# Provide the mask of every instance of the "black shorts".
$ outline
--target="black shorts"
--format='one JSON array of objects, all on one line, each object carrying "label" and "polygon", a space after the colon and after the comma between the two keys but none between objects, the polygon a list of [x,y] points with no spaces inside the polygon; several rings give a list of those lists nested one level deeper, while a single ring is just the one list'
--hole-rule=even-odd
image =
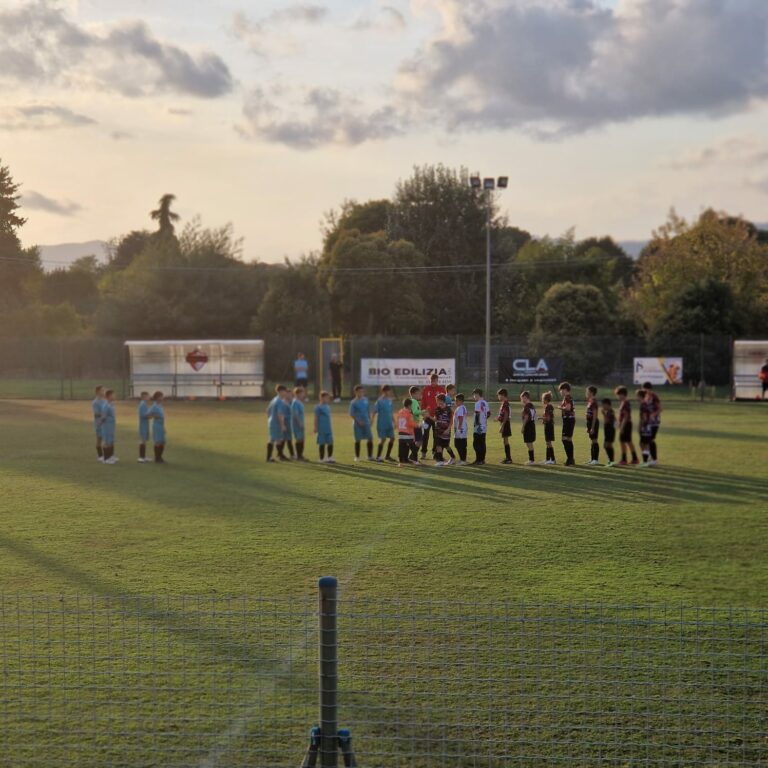
[{"label": "black shorts", "polygon": [[534,422],[528,420],[523,428],[523,443],[532,443],[536,441],[536,426]]},{"label": "black shorts", "polygon": [[512,433],[510,421],[506,421],[501,424],[500,433],[502,437],[510,437]]},{"label": "black shorts", "polygon": [[604,443],[612,443],[615,441],[616,431],[615,427],[607,425],[604,428]]},{"label": "black shorts", "polygon": [[652,427],[648,426],[641,425],[639,429],[640,441],[644,443],[650,442],[653,438]]},{"label": "black shorts", "polygon": [[549,422],[544,424],[544,438],[546,442],[553,442],[555,439],[555,427],[553,422]]},{"label": "black shorts", "polygon": [[652,440],[655,440],[658,433],[659,427],[659,425],[654,425],[650,427],[650,435]]},{"label": "black shorts", "polygon": [[573,436],[575,427],[575,419],[567,419],[562,421],[562,438],[570,438]]},{"label": "black shorts", "polygon": [[632,423],[627,421],[622,427],[620,431],[620,441],[623,443],[632,443]]},{"label": "black shorts", "polygon": [[421,444],[423,437],[423,431],[421,427],[415,427],[414,432],[414,441],[417,445]]},{"label": "black shorts", "polygon": [[443,449],[450,447],[450,439],[437,436],[435,439],[436,448]]},{"label": "black shorts", "polygon": [[590,440],[597,440],[599,436],[600,427],[599,422],[594,422],[596,424],[587,426],[587,432]]}]

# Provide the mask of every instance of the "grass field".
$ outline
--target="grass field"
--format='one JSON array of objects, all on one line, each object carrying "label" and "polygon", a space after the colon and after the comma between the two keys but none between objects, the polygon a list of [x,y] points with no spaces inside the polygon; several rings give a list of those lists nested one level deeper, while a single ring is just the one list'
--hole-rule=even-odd
[{"label": "grass field", "polygon": [[[15,594],[84,595],[115,607],[109,596],[126,596],[129,608],[113,615],[135,619],[139,640],[143,630],[164,648],[168,679],[180,680],[189,671],[185,655],[199,654],[199,648],[177,625],[179,595],[239,596],[311,600],[317,575],[337,574],[345,599],[452,600],[459,589],[463,600],[490,605],[506,600],[532,602],[765,607],[768,590],[768,542],[765,504],[768,494],[768,407],[751,404],[669,402],[659,440],[661,466],[653,468],[499,466],[501,440],[490,434],[489,465],[483,468],[408,468],[353,462],[349,419],[341,409],[334,413],[337,466],[265,464],[266,427],[263,403],[168,403],[167,466],[135,464],[135,404],[119,403],[117,453],[123,461],[112,467],[96,463],[87,402],[0,401],[0,551],[0,583],[9,617]],[[35,681],[35,654],[26,660],[21,650],[31,631],[25,624],[2,645],[6,671],[12,667],[20,683],[6,684],[5,709],[25,727],[5,730],[5,753],[17,756],[9,765],[54,765],[32,749],[59,713],[69,728],[83,713],[63,707],[57,691],[69,672],[50,663],[50,647],[59,661],[72,639],[65,621],[59,629],[48,627],[48,687],[32,702],[20,695],[25,674]],[[139,715],[120,731],[134,751],[119,751],[120,738],[94,752],[92,763],[78,753],[79,765],[198,765],[179,750],[178,763],[153,757],[163,739],[141,741],[132,730],[150,727]],[[186,711],[187,723],[205,717],[208,699],[157,698],[157,684],[123,706],[133,713]],[[312,669],[310,639],[300,634],[289,674],[280,673],[296,692]],[[291,723],[312,719],[279,688],[268,695],[274,720],[293,706]],[[248,649],[249,630],[242,628],[223,665],[231,675]],[[159,675],[124,649],[117,672]],[[93,708],[106,696],[95,667],[84,688],[96,691]],[[207,617],[196,625],[210,646],[220,641]],[[548,734],[562,726],[561,712],[539,727]],[[165,619],[159,629],[156,595],[166,596]],[[745,764],[768,760],[768,740]],[[577,438],[576,461],[588,458],[584,434]],[[241,765],[223,751],[210,765]],[[739,693],[741,703],[765,704],[765,686],[754,700]],[[513,458],[523,461],[523,444],[513,437]],[[245,725],[234,735],[222,725],[231,742],[251,732]],[[100,626],[93,634],[109,644],[109,627]],[[121,757],[108,764],[103,758],[112,746]],[[585,740],[606,741],[598,727]],[[203,737],[195,755],[211,753]],[[281,621],[261,619],[262,627],[276,628]],[[554,746],[538,765],[560,754]],[[60,737],[62,754],[73,747]],[[753,723],[747,709],[739,722]],[[296,763],[294,745],[287,764]],[[222,724],[233,714],[221,711]],[[354,668],[354,649],[346,651]]]}]

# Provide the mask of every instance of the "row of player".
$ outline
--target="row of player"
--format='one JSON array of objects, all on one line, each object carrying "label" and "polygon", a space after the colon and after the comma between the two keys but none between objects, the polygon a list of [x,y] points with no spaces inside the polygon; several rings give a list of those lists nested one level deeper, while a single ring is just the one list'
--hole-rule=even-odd
[{"label": "row of player", "polygon": [[[368,461],[397,463],[401,466],[422,463],[430,452],[437,466],[467,465],[468,437],[471,430],[475,465],[484,465],[486,460],[486,438],[491,408],[479,388],[471,393],[474,402],[472,424],[463,393],[456,393],[455,385],[441,386],[434,374],[426,387],[412,386],[399,409],[395,410],[395,395],[391,386],[383,385],[372,407],[362,385],[356,385],[349,409],[353,429],[355,461],[361,461],[361,447],[365,443]],[[590,465],[600,464],[600,424],[602,419],[607,466],[641,464],[633,439],[632,408],[627,387],[618,387],[613,391],[618,399],[618,413],[610,398],[597,399],[597,387],[591,386],[586,389],[585,421],[590,444]],[[535,444],[537,440],[537,421],[543,425],[546,454],[545,465],[555,465],[555,409],[560,409],[562,417],[561,439],[567,467],[575,464],[573,438],[577,414],[570,383],[559,384],[560,404],[554,406],[552,392],[542,395],[542,414],[538,415],[529,391],[521,392],[520,432],[527,451],[527,465],[535,464]],[[292,389],[279,384],[267,410],[269,434],[267,462],[296,460],[305,461],[305,389],[300,386]],[[656,439],[661,421],[662,403],[649,382],[636,392],[639,409],[638,433],[643,466],[655,466],[658,461]],[[314,412],[314,430],[321,463],[335,463],[330,393],[323,391]],[[508,389],[499,389],[497,395],[500,405],[496,416],[505,454],[502,464],[511,464],[512,413]],[[376,419],[378,445],[375,457],[372,417]],[[616,462],[615,443],[618,434],[621,458]],[[399,445],[396,459],[392,456],[395,442]]]},{"label": "row of player", "polygon": [[[154,462],[164,463],[163,457],[166,441],[164,398],[163,392],[158,391],[151,395],[147,392],[141,392],[138,410],[139,444],[139,463],[152,463],[146,456],[146,446],[150,439],[150,423],[154,454]],[[114,391],[98,386],[95,390],[95,397],[91,404],[96,438],[97,460],[105,464],[112,465],[120,460],[115,456],[116,417]]]}]

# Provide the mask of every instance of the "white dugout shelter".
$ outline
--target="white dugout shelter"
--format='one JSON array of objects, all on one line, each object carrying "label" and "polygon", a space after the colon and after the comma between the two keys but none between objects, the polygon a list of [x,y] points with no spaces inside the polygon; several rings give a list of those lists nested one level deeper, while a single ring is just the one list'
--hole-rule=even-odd
[{"label": "white dugout shelter", "polygon": [[264,395],[264,342],[260,340],[171,340],[167,341],[125,341],[130,357],[130,395],[137,398],[142,391],[153,392],[160,389],[169,397],[234,398],[256,398]]}]

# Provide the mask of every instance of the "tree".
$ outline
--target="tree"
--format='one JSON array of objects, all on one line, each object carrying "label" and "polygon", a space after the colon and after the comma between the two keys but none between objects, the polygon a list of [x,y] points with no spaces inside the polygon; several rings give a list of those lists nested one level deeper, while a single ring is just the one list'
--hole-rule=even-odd
[{"label": "tree", "polygon": [[389,242],[385,233],[363,234],[353,230],[343,233],[328,256],[322,263],[319,277],[328,292],[332,330],[344,334],[397,334],[418,332],[422,326],[424,306],[413,270],[423,266],[424,260],[413,244],[405,241]]},{"label": "tree", "polygon": [[119,270],[127,268],[140,253],[142,252],[149,242],[152,234],[145,230],[134,230],[129,233],[118,240],[112,241],[109,246],[110,256],[108,265],[108,269],[113,270]]},{"label": "tree", "polygon": [[[98,269],[95,264],[84,262],[81,258],[67,269],[57,269],[44,276],[40,289],[40,299],[45,305],[57,306],[65,303],[73,308],[81,315],[92,315],[96,310],[99,303],[99,291],[98,284],[99,276]],[[83,257],[87,259],[91,258],[95,262],[94,257]]]},{"label": "tree", "polygon": [[159,226],[158,232],[162,235],[173,235],[175,230],[174,223],[180,219],[179,215],[169,209],[175,200],[177,196],[167,193],[160,198],[158,208],[150,212],[150,217],[154,220],[158,222]]},{"label": "tree", "polygon": [[703,280],[709,280],[729,285],[745,333],[761,333],[768,323],[768,246],[759,242],[756,229],[746,221],[708,210],[692,225],[671,210],[667,223],[658,229],[639,259],[637,276],[633,284],[631,297],[634,309],[652,336],[673,314],[681,297],[690,286]]},{"label": "tree", "polygon": [[26,220],[17,214],[16,212],[20,207],[18,203],[20,197],[18,193],[20,185],[14,182],[8,167],[2,164],[2,160],[0,157],[0,233],[7,234],[14,234],[17,230],[23,226]]},{"label": "tree", "polygon": [[326,214],[323,229],[323,254],[329,254],[344,231],[356,230],[363,234],[371,234],[378,232],[386,231],[389,219],[391,204],[389,200],[382,199],[359,203],[352,201],[346,201],[342,204],[340,212],[331,211]]},{"label": "tree", "polygon": [[563,361],[565,377],[582,382],[600,380],[610,368],[611,360],[605,345],[599,337],[611,332],[606,329],[606,320],[609,316],[608,307],[600,290],[594,286],[565,282],[552,285],[546,292],[536,308],[536,325],[528,340],[536,355],[560,357]]}]

